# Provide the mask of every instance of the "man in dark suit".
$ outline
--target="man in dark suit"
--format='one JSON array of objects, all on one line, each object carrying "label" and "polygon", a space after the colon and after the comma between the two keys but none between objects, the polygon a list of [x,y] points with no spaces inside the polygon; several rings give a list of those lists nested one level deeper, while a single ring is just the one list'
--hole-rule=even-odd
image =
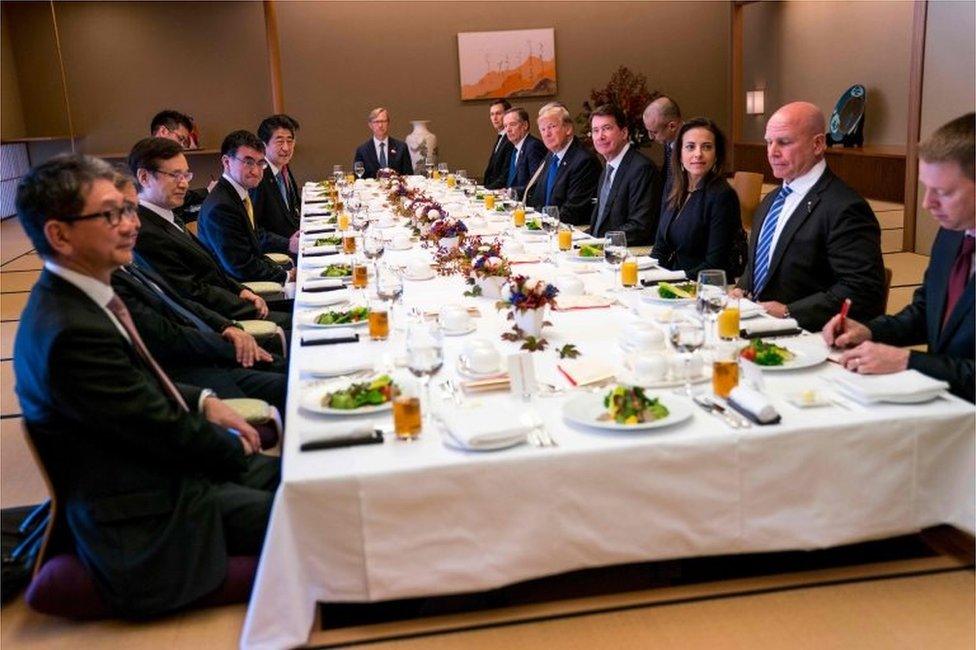
[{"label": "man in dark suit", "polygon": [[265,257],[265,253],[296,253],[299,232],[289,239],[268,231],[255,222],[256,213],[248,192],[259,184],[268,165],[264,153],[264,143],[254,134],[243,130],[233,132],[224,139],[220,150],[224,173],[204,203],[199,219],[199,239],[220,263],[225,272],[238,281],[269,281],[284,284],[295,279],[295,268],[287,269]]},{"label": "man in dark suit", "polygon": [[289,239],[299,228],[301,204],[301,196],[290,167],[290,162],[294,153],[296,132],[300,128],[298,122],[289,116],[281,114],[265,118],[258,127],[257,135],[266,145],[265,153],[268,165],[258,186],[251,191],[256,221],[263,229]]},{"label": "man in dark suit", "polygon": [[736,295],[745,294],[761,304],[769,315],[779,318],[792,317],[806,330],[819,330],[836,313],[846,298],[852,299],[851,317],[867,320],[883,313],[885,287],[878,221],[865,200],[829,171],[824,159],[825,141],[825,118],[817,107],[804,101],[783,106],[769,119],[766,129],[767,154],[774,175],[785,182],[780,189],[769,194],[757,209],[753,225],[747,265],[739,280]]},{"label": "man in dark suit", "polygon": [[389,111],[383,107],[377,107],[370,112],[368,118],[368,125],[373,134],[371,138],[358,147],[355,153],[354,162],[363,162],[365,171],[362,178],[376,178],[378,170],[382,168],[389,168],[401,175],[410,175],[414,173],[408,147],[405,143],[389,136],[389,128],[390,124]]},{"label": "man in dark suit", "polygon": [[542,142],[529,133],[530,127],[528,113],[522,108],[511,108],[505,112],[503,120],[507,138],[513,147],[506,172],[504,186],[516,191],[519,196],[523,195],[530,179],[545,159],[547,151]]},{"label": "man in dark suit", "polygon": [[560,217],[563,222],[578,225],[585,225],[589,223],[598,180],[601,172],[599,161],[575,138],[573,121],[567,110],[561,105],[552,104],[542,107],[538,117],[538,125],[543,142],[549,152],[543,164],[530,180],[528,204],[538,209],[548,205],[557,206],[560,210]]},{"label": "man in dark suit", "polygon": [[16,202],[18,218],[46,265],[22,314],[15,346],[16,388],[28,430],[51,481],[59,505],[55,524],[90,573],[104,599],[118,615],[140,617],[164,613],[188,605],[217,588],[225,578],[228,555],[259,554],[279,476],[278,460],[253,453],[260,443],[256,431],[207,390],[174,384],[146,349],[124,305],[110,288],[110,275],[118,266],[131,263],[138,222],[136,210],[113,185],[114,171],[105,161],[79,155],[60,155],[33,169],[19,184]]},{"label": "man in dark suit", "polygon": [[507,187],[506,181],[513,147],[506,133],[506,129],[504,125],[504,115],[511,107],[510,103],[503,98],[492,103],[489,108],[489,116],[492,127],[497,136],[493,143],[493,148],[483,175],[483,185],[489,189],[496,189]]},{"label": "man in dark suit", "polygon": [[[923,205],[940,225],[922,285],[915,291],[912,302],[896,315],[876,317],[865,325],[848,318],[842,327],[839,316],[830,320],[823,329],[823,337],[828,344],[847,349],[840,360],[851,371],[866,374],[884,374],[912,369],[948,382],[953,393],[971,402],[976,402],[976,384],[974,380],[974,351],[976,347],[976,316],[974,312],[974,291],[973,258],[976,247],[976,161],[973,156],[976,145],[976,114],[970,113],[941,126],[919,149],[919,179],[925,188]],[[897,347],[921,344],[927,343],[926,352]]]},{"label": "man in dark suit", "polygon": [[657,216],[653,208],[659,203],[660,179],[656,166],[631,145],[625,116],[619,108],[611,106],[599,106],[591,114],[590,123],[594,147],[607,163],[598,185],[597,203],[593,209],[590,224],[590,234],[596,237],[604,237],[608,231],[625,231],[628,246],[652,244],[657,227]]},{"label": "man in dark suit", "polygon": [[181,147],[171,140],[160,138],[146,138],[137,143],[130,152],[127,164],[139,183],[139,214],[141,225],[134,254],[142,265],[153,269],[185,297],[203,305],[232,320],[268,319],[288,330],[291,322],[290,311],[270,311],[264,300],[226,274],[217,261],[187,229],[175,211],[182,204],[191,174]]},{"label": "man in dark suit", "polygon": [[[167,109],[159,112],[152,119],[150,125],[150,136],[169,139],[179,143],[184,150],[188,150],[196,148],[193,138],[193,121],[188,115],[174,110]],[[185,222],[191,222],[197,218],[201,205],[216,182],[212,180],[206,188],[187,189],[184,202],[178,211],[180,218]]]}]

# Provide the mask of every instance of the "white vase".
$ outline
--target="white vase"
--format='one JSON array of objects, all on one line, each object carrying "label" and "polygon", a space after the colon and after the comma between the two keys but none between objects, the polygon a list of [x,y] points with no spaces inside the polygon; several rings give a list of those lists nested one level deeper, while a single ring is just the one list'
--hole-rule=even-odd
[{"label": "white vase", "polygon": [[405,141],[408,147],[413,167],[417,174],[425,174],[425,162],[437,163],[437,136],[428,130],[429,120],[415,120],[411,122],[413,129],[411,133],[406,136]]},{"label": "white vase", "polygon": [[517,309],[513,309],[515,325],[522,331],[524,335],[539,338],[545,318],[545,308],[539,309],[532,309],[521,311]]},{"label": "white vase", "polygon": [[500,300],[502,287],[507,281],[507,278],[500,276],[488,276],[475,279],[476,286],[481,287],[481,296]]}]

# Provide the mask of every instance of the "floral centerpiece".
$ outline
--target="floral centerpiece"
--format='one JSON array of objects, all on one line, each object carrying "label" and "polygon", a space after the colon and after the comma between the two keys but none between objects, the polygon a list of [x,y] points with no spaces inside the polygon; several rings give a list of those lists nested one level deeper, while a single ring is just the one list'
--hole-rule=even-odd
[{"label": "floral centerpiece", "polygon": [[542,328],[546,324],[545,317],[545,308],[556,304],[556,297],[559,291],[555,286],[541,279],[529,278],[522,275],[511,276],[502,290],[502,299],[495,305],[500,309],[506,308],[510,309],[508,319],[514,321],[513,330],[518,338],[527,337],[539,338]]},{"label": "floral centerpiece", "polygon": [[459,240],[468,230],[466,225],[461,221],[457,219],[446,216],[431,222],[427,235],[428,240],[438,243],[439,247],[447,249],[457,249],[459,245]]},{"label": "floral centerpiece", "polygon": [[501,253],[502,244],[497,240],[489,244],[483,243],[478,239],[475,245],[468,245],[464,246],[466,256],[470,260],[468,268],[468,283],[475,286],[467,295],[478,295],[497,299],[501,297],[501,289],[511,274],[511,266],[508,260]]}]

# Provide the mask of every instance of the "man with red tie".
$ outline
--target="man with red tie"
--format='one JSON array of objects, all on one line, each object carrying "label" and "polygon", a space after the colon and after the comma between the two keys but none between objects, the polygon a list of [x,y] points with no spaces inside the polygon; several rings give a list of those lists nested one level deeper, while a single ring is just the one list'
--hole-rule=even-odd
[{"label": "man with red tie", "polygon": [[267,231],[289,238],[299,229],[301,202],[301,196],[290,168],[290,163],[295,151],[296,132],[300,128],[298,122],[288,115],[278,114],[265,118],[258,127],[257,135],[266,144],[265,154],[268,164],[263,173],[263,178],[256,188],[250,190],[254,206],[256,222]]},{"label": "man with red tie", "polygon": [[[974,166],[976,114],[970,113],[941,126],[919,149],[919,179],[925,188],[923,206],[940,225],[922,285],[915,292],[911,303],[894,316],[880,316],[864,324],[836,316],[823,328],[823,337],[828,344],[847,349],[840,360],[848,370],[864,374],[883,374],[912,369],[948,382],[953,393],[970,401],[976,401],[974,382],[974,327],[974,236],[976,232],[976,177]],[[894,346],[910,346],[925,342],[929,346],[925,353]]]}]

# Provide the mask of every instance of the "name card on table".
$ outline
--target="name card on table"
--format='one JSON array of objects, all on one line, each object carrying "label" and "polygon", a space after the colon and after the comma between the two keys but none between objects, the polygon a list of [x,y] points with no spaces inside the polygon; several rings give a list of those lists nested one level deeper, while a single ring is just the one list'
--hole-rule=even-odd
[{"label": "name card on table", "polygon": [[527,352],[513,354],[508,356],[508,367],[510,382],[510,390],[513,395],[519,397],[526,397],[532,395],[537,389],[537,382],[534,363],[531,353]]}]

